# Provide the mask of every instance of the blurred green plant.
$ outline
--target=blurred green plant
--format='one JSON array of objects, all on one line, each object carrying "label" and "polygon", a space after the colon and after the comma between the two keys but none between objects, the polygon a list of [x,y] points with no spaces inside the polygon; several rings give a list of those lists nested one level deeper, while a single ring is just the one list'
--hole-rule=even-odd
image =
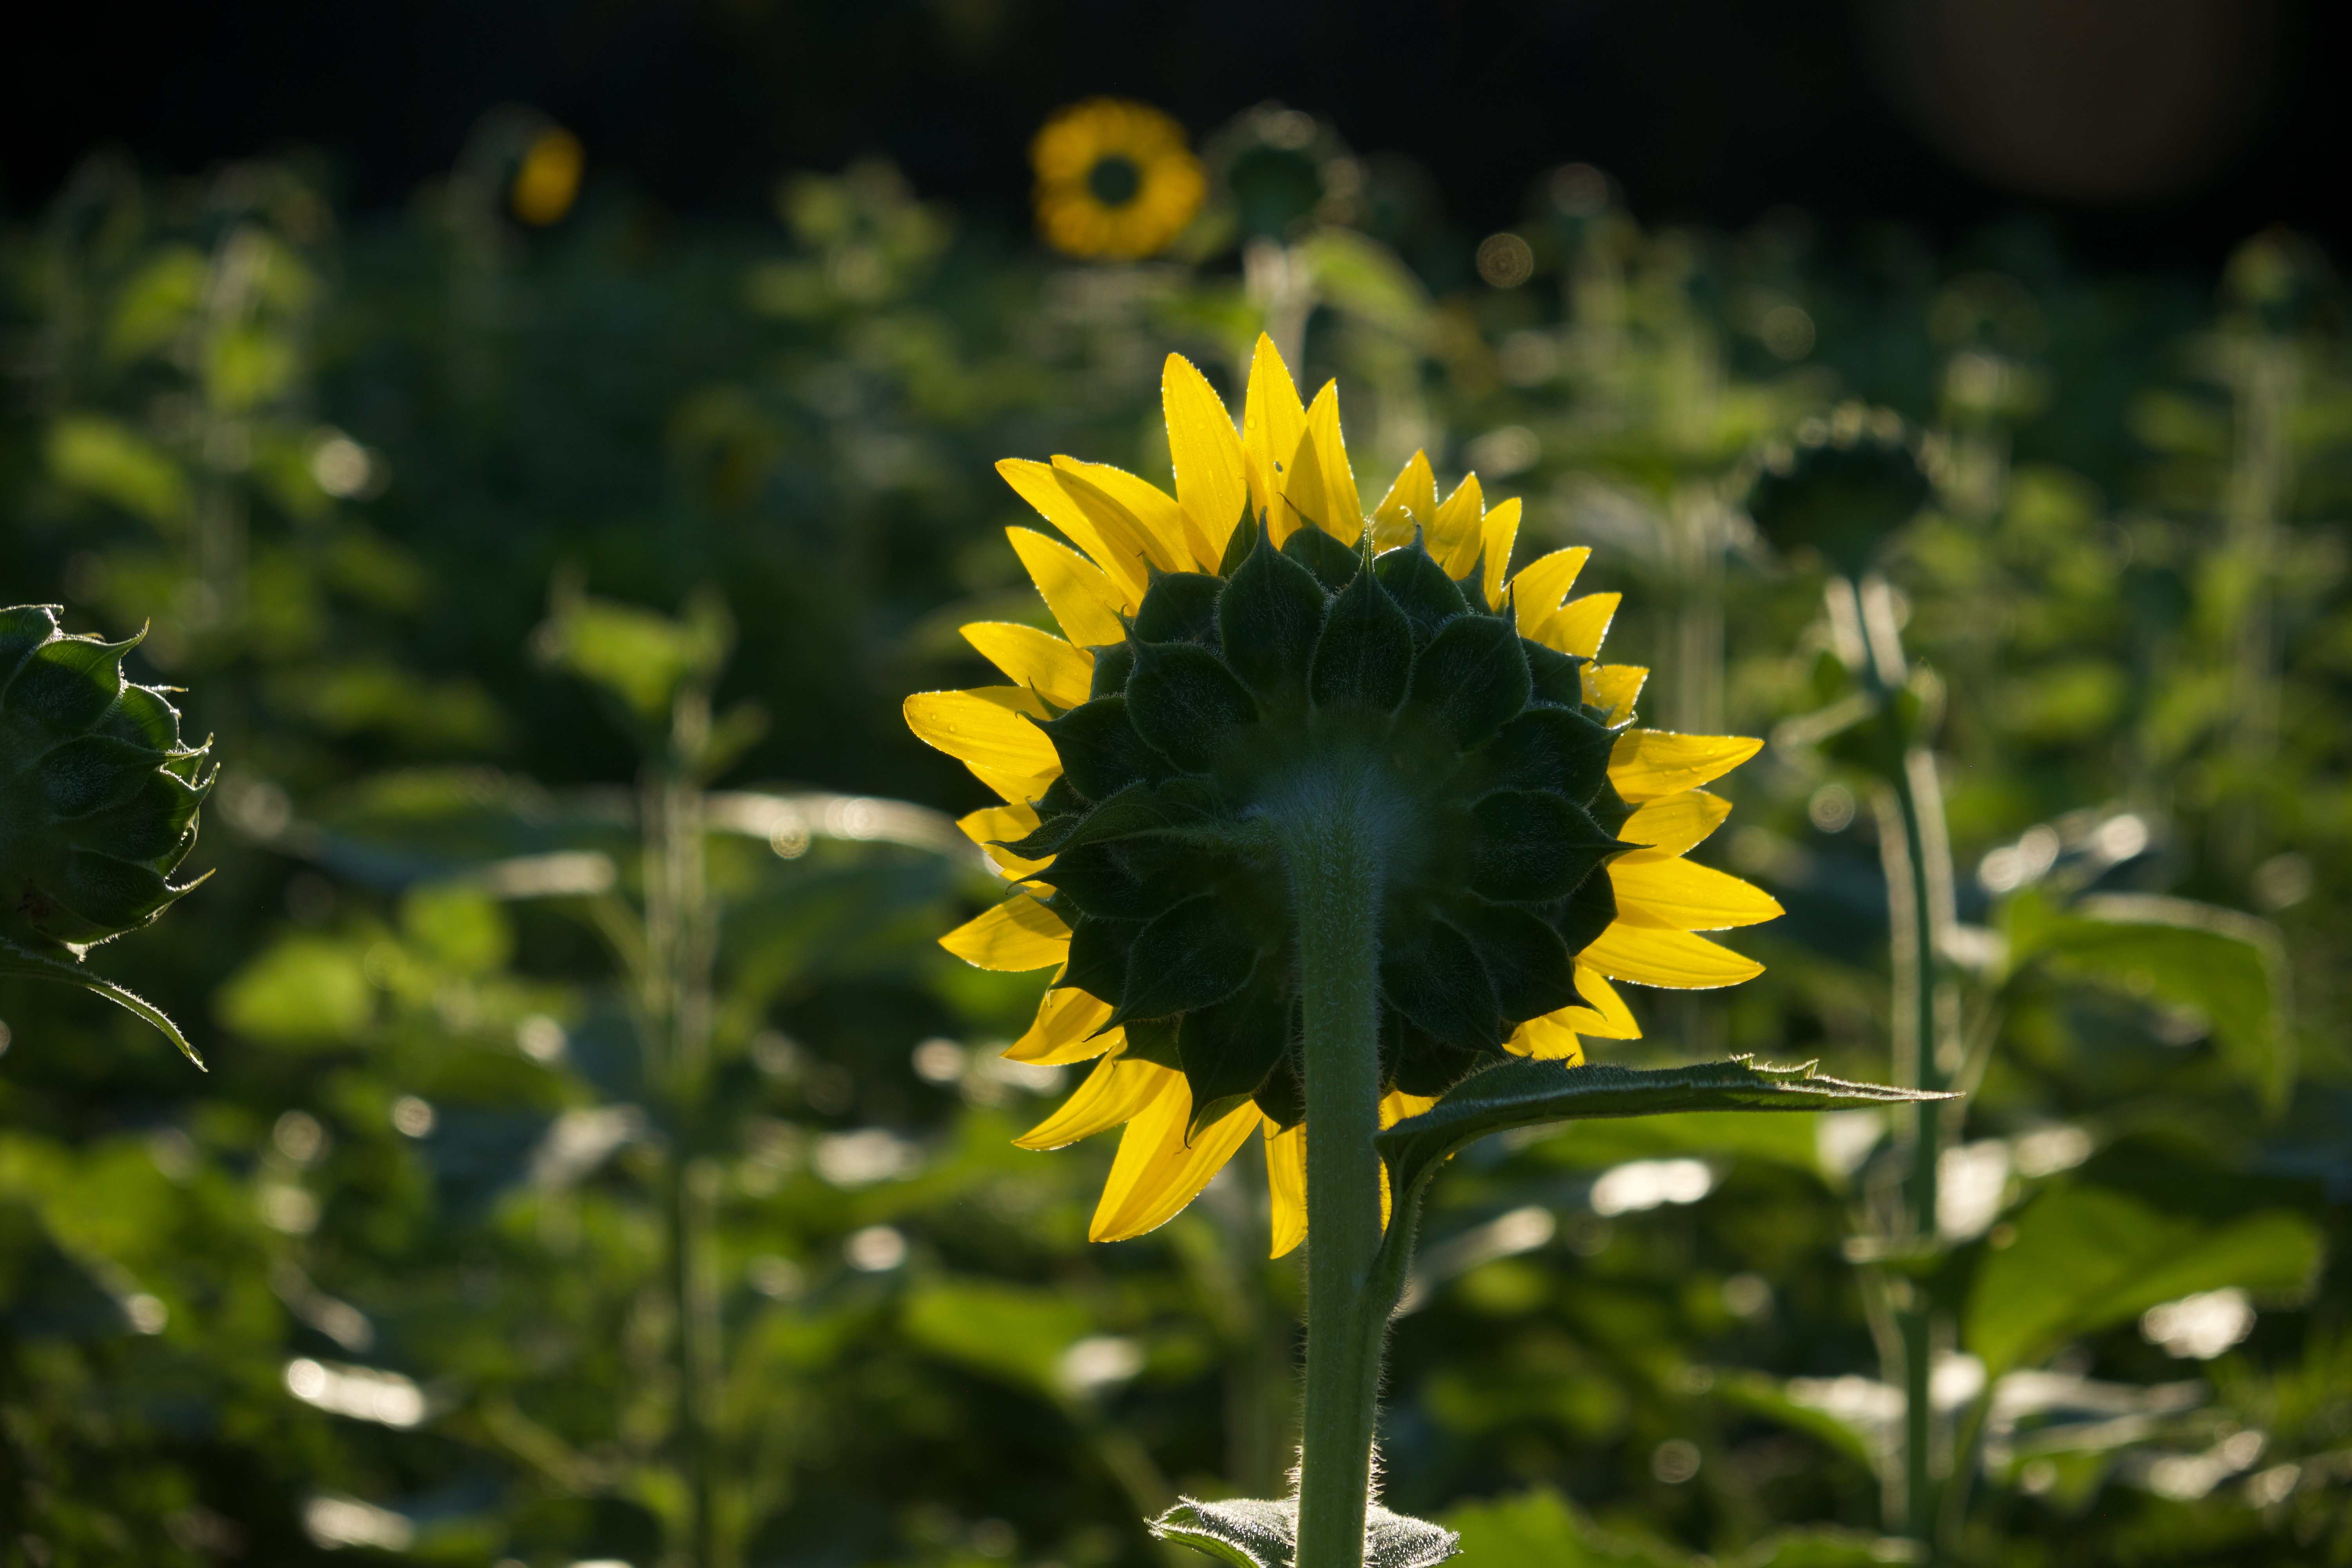
[{"label": "blurred green plant", "polygon": [[[1235,395],[1249,343],[1284,305],[1309,373],[1349,378],[1353,432],[1380,459],[1506,478],[1527,497],[1521,549],[1596,544],[1594,593],[1637,592],[1612,645],[1662,671],[1649,700],[1673,727],[1765,733],[1854,690],[1818,575],[1768,548],[1742,500],[1772,456],[1899,416],[1935,492],[1874,562],[1910,667],[1939,678],[1933,752],[1952,847],[1944,1069],[1976,1090],[1937,1163],[1936,1262],[1853,1262],[1916,1221],[1915,1163],[1885,1116],[1643,1118],[1472,1143],[1432,1187],[1390,1347],[1389,1500],[1506,1561],[1810,1562],[1909,1552],[1878,1534],[1906,1414],[1873,1276],[1930,1299],[1930,1442],[1952,1562],[2330,1562],[2352,1537],[2345,1323],[2346,927],[2344,541],[2352,377],[2326,261],[2289,235],[2259,236],[2210,300],[2195,279],[2080,269],[2024,226],[1945,247],[1777,212],[1734,236],[1641,227],[1599,170],[1555,170],[1503,235],[1451,227],[1425,173],[1294,120],[1248,122],[1307,152],[1312,200],[1263,226],[1254,276],[1213,135],[1209,216],[1163,261],[1064,268],[922,200],[882,163],[785,182],[773,232],[672,219],[591,181],[558,225],[514,225],[510,184],[545,121],[501,118],[404,212],[339,216],[300,160],[160,183],[96,162],[47,212],[0,226],[0,582],[138,647],[128,680],[186,682],[192,725],[225,737],[202,910],[107,952],[109,975],[224,1037],[203,1079],[153,1052],[142,1023],[0,977],[0,1512],[61,1562],[657,1561],[692,1510],[680,1487],[666,1103],[644,1077],[632,988],[588,911],[645,929],[642,758],[667,747],[664,715],[524,659],[562,563],[642,609],[718,584],[739,635],[711,711],[756,695],[780,718],[735,766],[810,832],[792,860],[713,804],[712,1141],[723,1394],[713,1513],[765,1564],[1153,1562],[1137,1514],[1278,1486],[1297,1345],[1298,1279],[1255,1256],[1265,1199],[1236,1180],[1138,1244],[1081,1245],[1104,1161],[1009,1149],[1044,1081],[990,1066],[1035,994],[938,963],[928,936],[979,890],[936,851],[826,832],[893,798],[970,810],[972,785],[897,731],[896,693],[980,679],[961,623],[1046,620],[997,534],[1007,504],[967,478],[1003,450],[1068,450],[1166,479],[1147,371],[1179,348]],[[1871,773],[1790,738],[1742,773],[1737,823],[1703,857],[1768,886],[1789,913],[1753,937],[1766,976],[1642,1019],[1654,1037],[1882,1077],[1894,1026],[1888,896]],[[1631,1068],[1685,1064],[1628,1041]]]}]

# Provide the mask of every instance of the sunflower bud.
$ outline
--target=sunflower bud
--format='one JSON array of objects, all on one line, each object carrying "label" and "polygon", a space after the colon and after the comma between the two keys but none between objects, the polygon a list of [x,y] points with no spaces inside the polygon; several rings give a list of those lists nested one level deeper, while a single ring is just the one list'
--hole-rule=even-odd
[{"label": "sunflower bud", "polygon": [[1874,418],[1850,405],[1821,427],[1810,430],[1792,452],[1777,453],[1759,479],[1748,503],[1753,521],[1775,547],[1784,552],[1809,548],[1819,552],[1837,574],[1858,579],[1874,565],[1885,541],[1914,518],[1929,499],[1931,486],[1895,416],[1883,411]]},{"label": "sunflower bud", "polygon": [[78,960],[84,949],[148,923],[193,886],[167,880],[195,841],[197,811],[215,777],[204,765],[210,743],[191,748],[181,742],[178,713],[161,690],[127,682],[121,661],[140,638],[116,644],[60,633],[54,605],[0,608],[0,942],[33,954]]}]

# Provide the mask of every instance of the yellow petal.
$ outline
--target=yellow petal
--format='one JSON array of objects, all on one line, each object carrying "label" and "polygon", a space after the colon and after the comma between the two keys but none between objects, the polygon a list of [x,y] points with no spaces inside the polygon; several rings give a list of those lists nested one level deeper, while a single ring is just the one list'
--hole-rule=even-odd
[{"label": "yellow petal", "polygon": [[982,784],[1009,804],[1027,804],[1040,798],[1060,773],[1058,760],[1053,769],[1033,773],[994,768],[968,761],[965,767]]},{"label": "yellow petal", "polygon": [[1632,910],[1655,917],[1664,923],[1685,931],[1714,931],[1750,925],[1778,918],[1785,911],[1769,894],[1735,877],[1677,858],[1633,865],[1612,864],[1608,871],[1622,915]]},{"label": "yellow petal", "polygon": [[1647,667],[1588,665],[1582,672],[1585,700],[1606,713],[1606,722],[1613,726],[1626,721],[1632,717],[1633,705],[1649,672]]},{"label": "yellow petal", "polygon": [[1000,904],[939,939],[940,946],[978,968],[1009,972],[1024,972],[1058,965],[1067,960],[1070,931],[1066,923],[1026,891],[1014,893]]},{"label": "yellow petal", "polygon": [[1562,606],[1540,628],[1536,639],[1553,648],[1586,659],[1595,658],[1623,595],[1615,592],[1586,595]]},{"label": "yellow petal", "polygon": [[1031,529],[1008,528],[1007,536],[1063,632],[1077,646],[1095,647],[1123,642],[1126,631],[1118,616],[1122,605],[1119,590],[1100,569],[1070,549]]},{"label": "yellow petal", "polygon": [[1341,436],[1336,381],[1328,382],[1307,412],[1305,430],[1282,489],[1300,514],[1342,542],[1354,547],[1361,537],[1363,523],[1360,499]]},{"label": "yellow petal", "polygon": [[923,742],[966,763],[1020,776],[1059,773],[1059,758],[1047,737],[1032,720],[1045,716],[1034,695],[1021,688],[993,687],[969,690],[916,693],[905,700],[903,710],[909,727]]},{"label": "yellow petal", "polygon": [[1171,353],[1163,365],[1162,402],[1178,493],[1185,513],[1200,530],[1205,550],[1197,559],[1201,570],[1213,572],[1248,504],[1249,490],[1240,437],[1224,405],[1203,374],[1183,357]]},{"label": "yellow petal", "polygon": [[1728,814],[1731,803],[1700,790],[1689,789],[1641,805],[1617,831],[1621,841],[1642,846],[1612,861],[1612,868],[1677,858],[1708,837]]},{"label": "yellow petal", "polygon": [[1754,738],[1693,736],[1658,731],[1631,731],[1619,737],[1613,746],[1608,775],[1621,796],[1630,804],[1642,804],[1701,785],[1738,766],[1760,750],[1762,742]]},{"label": "yellow petal", "polygon": [[1512,579],[1511,587],[1516,624],[1521,636],[1541,641],[1538,632],[1552,617],[1591,555],[1590,548],[1575,547],[1552,552],[1527,566]]},{"label": "yellow petal", "polygon": [[1436,510],[1435,481],[1424,452],[1415,451],[1372,514],[1376,549],[1384,550],[1411,543],[1416,529],[1427,530],[1433,524]]},{"label": "yellow petal", "polygon": [[1131,573],[1134,585],[1131,595],[1126,598],[1122,607],[1130,615],[1139,607],[1153,567],[1167,571],[1184,552],[1181,543],[1171,549],[1160,542],[1147,524],[1115,496],[1076,468],[1058,466],[1070,459],[1059,459],[1052,471],[1064,495],[1075,505],[1119,565],[1105,563],[1107,573],[1125,589],[1128,585],[1126,574]]},{"label": "yellow petal", "polygon": [[958,820],[958,826],[982,848],[982,855],[1000,874],[1013,881],[1026,878],[1051,864],[1052,856],[1037,860],[1025,860],[999,847],[1000,841],[1017,841],[1035,830],[1041,820],[1036,811],[1024,802],[975,811]]},{"label": "yellow petal", "polygon": [[1435,1105],[1438,1098],[1412,1095],[1401,1090],[1392,1090],[1381,1099],[1379,1109],[1380,1127],[1385,1129],[1402,1120],[1420,1114]]},{"label": "yellow petal", "polygon": [[1131,1120],[1160,1091],[1165,1077],[1181,1077],[1148,1062],[1114,1055],[1097,1065],[1071,1098],[1045,1121],[1013,1141],[1018,1147],[1041,1151],[1056,1149]]},{"label": "yellow petal", "polygon": [[1092,1059],[1123,1046],[1123,1031],[1115,1029],[1105,1033],[1097,1033],[1111,1013],[1110,1005],[1075,987],[1059,987],[1046,991],[1030,1029],[1003,1054],[1008,1059],[1036,1065],[1063,1065]]},{"label": "yellow petal", "polygon": [[1477,561],[1484,542],[1481,528],[1484,513],[1482,492],[1475,473],[1467,475],[1451,497],[1439,506],[1423,537],[1427,550],[1449,576],[1458,581],[1466,577]]},{"label": "yellow petal", "polygon": [[1255,1105],[1245,1102],[1202,1131],[1188,1147],[1183,1136],[1191,1113],[1191,1096],[1182,1074],[1161,1068],[1165,1081],[1128,1126],[1089,1230],[1090,1239],[1100,1241],[1126,1240],[1155,1229],[1180,1212],[1209,1183],[1263,1118]]},{"label": "yellow petal", "polygon": [[1306,429],[1306,415],[1290,374],[1269,336],[1262,334],[1255,347],[1248,383],[1241,438],[1253,512],[1265,518],[1278,545],[1297,525],[1297,516],[1282,501],[1280,466],[1289,462]]},{"label": "yellow petal", "polygon": [[[1054,458],[1054,468],[1065,477],[1065,489],[1071,489],[1067,477],[1076,475],[1119,510],[1121,526],[1131,532],[1150,563],[1163,571],[1191,571],[1195,552],[1185,528],[1182,510],[1177,501],[1146,479],[1111,465],[1083,462],[1066,456]],[[1085,507],[1088,498],[1082,492],[1073,490]],[[1103,528],[1107,539],[1111,530]],[[1091,519],[1095,509],[1087,507]]]},{"label": "yellow petal", "polygon": [[1573,973],[1578,993],[1591,1005],[1565,1008],[1549,1016],[1552,1020],[1583,1036],[1617,1039],[1640,1039],[1641,1031],[1628,1006],[1604,976],[1580,958]]},{"label": "yellow petal", "polygon": [[961,628],[963,637],[1003,672],[1059,709],[1068,710],[1089,700],[1093,656],[1038,628],[1014,623],[986,622],[971,624]]},{"label": "yellow petal", "polygon": [[1276,1132],[1276,1124],[1270,1119],[1264,1122],[1269,1192],[1271,1203],[1271,1258],[1285,1257],[1305,1239],[1307,1227],[1307,1205],[1306,1127],[1303,1121],[1284,1132]]},{"label": "yellow petal", "polygon": [[1507,1048],[1518,1055],[1542,1060],[1557,1060],[1570,1066],[1583,1065],[1585,1058],[1580,1036],[1553,1016],[1525,1020],[1507,1043]]},{"label": "yellow petal", "polygon": [[[1393,1089],[1381,1100],[1379,1109],[1380,1125],[1385,1129],[1408,1117],[1419,1114],[1435,1104],[1437,1098],[1415,1096]],[[1386,1167],[1384,1163],[1380,1173],[1381,1225],[1384,1231],[1391,1216],[1393,1200]]]},{"label": "yellow petal", "polygon": [[1762,964],[1704,938],[1687,932],[1633,926],[1622,921],[1614,922],[1578,956],[1614,979],[1674,989],[1708,989],[1741,983],[1762,972]]},{"label": "yellow petal", "polygon": [[1138,541],[1107,541],[1087,511],[1070,492],[1056,470],[1049,465],[1024,459],[1001,459],[997,470],[1017,492],[1087,555],[1106,575],[1116,592],[1118,606],[1131,613],[1140,601],[1147,581],[1146,562]]},{"label": "yellow petal", "polygon": [[1483,591],[1489,609],[1500,610],[1507,566],[1520,522],[1522,500],[1515,496],[1502,502],[1486,513],[1481,524],[1484,555]]}]

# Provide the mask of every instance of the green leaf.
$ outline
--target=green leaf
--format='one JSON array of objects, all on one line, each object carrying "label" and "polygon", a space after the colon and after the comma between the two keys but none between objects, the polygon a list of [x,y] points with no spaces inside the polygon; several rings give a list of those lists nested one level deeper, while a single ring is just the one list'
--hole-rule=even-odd
[{"label": "green leaf", "polygon": [[[1209,1502],[1185,1498],[1150,1523],[1157,1538],[1177,1542],[1240,1568],[1292,1568],[1297,1531],[1297,1500],[1229,1500]],[[1367,1568],[1434,1568],[1461,1551],[1460,1537],[1442,1525],[1392,1512],[1374,1502],[1367,1511],[1364,1561]]]},{"label": "green leaf", "polygon": [[1987,1256],[1976,1275],[1963,1321],[1963,1341],[1986,1363],[1988,1379],[2042,1360],[2069,1341],[2135,1317],[2147,1308],[2200,1291],[2232,1286],[2259,1290],[2294,1290],[2305,1287],[2319,1262],[2320,1238],[2308,1218],[2286,1210],[2265,1211],[2217,1226],[2169,1216],[2119,1193],[2088,1185],[2047,1192],[2018,1215],[2014,1243]]},{"label": "green leaf", "polygon": [[0,974],[10,974],[74,985],[110,1001],[142,1017],[171,1041],[199,1070],[208,1070],[203,1058],[173,1022],[163,1011],[128,989],[73,963],[28,951],[0,938]]},{"label": "green leaf", "polygon": [[1515,1058],[1480,1069],[1452,1088],[1430,1110],[1386,1128],[1375,1140],[1400,1194],[1411,1194],[1436,1166],[1458,1149],[1493,1132],[1557,1121],[1700,1110],[1815,1110],[1862,1108],[1881,1103],[1952,1098],[1907,1089],[1850,1082],[1816,1075],[1811,1064],[1789,1068],[1756,1067],[1746,1058],[1674,1068],[1635,1069],[1608,1065],[1563,1067],[1557,1063]]},{"label": "green leaf", "polygon": [[1564,795],[1548,791],[1500,790],[1479,799],[1471,809],[1476,830],[1470,846],[1472,889],[1488,899],[1504,902],[1549,902],[1570,896],[1611,854],[1626,847],[1596,824],[1588,812]]},{"label": "green leaf", "polygon": [[239,1034],[271,1045],[323,1047],[352,1042],[368,1025],[374,1015],[374,999],[358,954],[351,946],[322,936],[300,935],[288,938],[252,959],[227,981],[215,998],[219,1021]]},{"label": "green leaf", "polygon": [[2269,922],[2239,911],[2179,899],[2148,895],[2110,894],[2086,897],[2061,910],[2030,892],[2011,899],[2004,913],[2013,971],[2040,959],[2059,973],[2115,984],[2204,1014],[2225,1060],[2261,1093],[2273,1113],[2283,1110],[2294,1076],[2285,952],[2278,930]]},{"label": "green leaf", "polygon": [[1523,1568],[1688,1568],[1690,1558],[1671,1549],[1618,1538],[1597,1530],[1569,1500],[1548,1488],[1459,1506],[1447,1513],[1445,1521],[1458,1531],[1462,1552],[1472,1563]]},{"label": "green leaf", "polygon": [[1056,1371],[1063,1353],[1095,1327],[1087,1310],[1064,1293],[980,1279],[949,1279],[926,1282],[908,1293],[900,1321],[908,1339],[934,1354],[1053,1401],[1062,1397]]}]

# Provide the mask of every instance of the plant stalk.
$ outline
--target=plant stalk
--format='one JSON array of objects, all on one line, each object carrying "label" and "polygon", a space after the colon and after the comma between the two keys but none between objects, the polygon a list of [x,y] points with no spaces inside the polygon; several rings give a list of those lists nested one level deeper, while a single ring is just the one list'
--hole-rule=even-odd
[{"label": "plant stalk", "polygon": [[1305,1092],[1307,1123],[1307,1341],[1297,1562],[1299,1568],[1362,1568],[1386,1304],[1374,1300],[1374,1274],[1382,1242],[1382,1167],[1374,1145],[1380,1102],[1378,974],[1383,854],[1361,776],[1343,782],[1303,813],[1285,838],[1301,953],[1305,1022]]},{"label": "plant stalk", "polygon": [[[1887,737],[1880,772],[1885,786],[1879,841],[1889,895],[1896,1078],[1923,1090],[1940,1091],[1946,1087],[1940,1004],[1940,935],[1952,920],[1950,850],[1933,752],[1895,734],[1894,702],[1909,678],[1886,584],[1874,575],[1857,589],[1841,581],[1831,591],[1851,594],[1850,623],[1861,635],[1857,672],[1871,691]],[[1932,1301],[1916,1282],[1907,1281],[1895,1304],[1906,1401],[1902,1531],[1912,1540],[1929,1544],[1935,1537]],[[1921,1101],[1916,1106],[1906,1217],[1915,1247],[1933,1248],[1938,1238],[1938,1181],[1943,1110],[1940,1101]]]}]

